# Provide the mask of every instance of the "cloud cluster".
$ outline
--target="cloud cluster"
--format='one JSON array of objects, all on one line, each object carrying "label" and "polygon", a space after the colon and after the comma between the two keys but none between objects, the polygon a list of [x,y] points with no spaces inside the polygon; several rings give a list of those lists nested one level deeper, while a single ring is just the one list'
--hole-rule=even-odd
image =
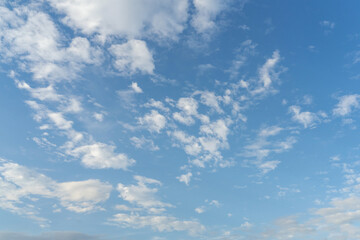
[{"label": "cloud cluster", "polygon": [[257,139],[252,143],[244,147],[244,151],[240,155],[252,160],[245,161],[256,166],[263,175],[277,168],[278,164],[280,164],[280,160],[264,160],[274,153],[281,153],[290,150],[297,141],[294,136],[289,136],[280,140],[269,140],[269,138],[273,137],[287,130],[276,125],[271,127],[262,128],[258,133]]},{"label": "cloud cluster", "polygon": [[91,44],[86,38],[80,37],[76,37],[70,40],[68,44],[64,44],[64,39],[56,26],[48,14],[24,6],[16,8],[12,10],[0,5],[0,12],[3,17],[0,23],[0,45],[1,49],[0,53],[2,58],[8,61],[13,61],[19,64],[20,68],[24,71],[32,73],[35,80],[42,81],[54,81],[69,80],[75,78],[80,70],[86,65],[91,64],[99,64],[101,59],[101,52],[96,48],[91,46]]},{"label": "cloud cluster", "polygon": [[[39,128],[42,130],[53,130],[58,131],[58,134],[63,134],[69,139],[65,144],[58,149],[66,155],[80,159],[82,163],[85,167],[96,169],[110,168],[121,169],[126,169],[135,163],[135,160],[130,158],[125,153],[115,153],[116,146],[113,145],[95,141],[92,136],[87,133],[76,131],[73,127],[73,121],[65,119],[67,115],[83,113],[83,109],[80,102],[76,97],[63,95],[59,94],[51,84],[46,87],[33,88],[26,82],[15,79],[18,88],[28,91],[33,99],[25,101],[34,111],[34,119],[43,125]],[[46,106],[49,102],[57,104],[58,106],[56,110],[51,110]],[[133,86],[137,91],[141,90],[134,82]],[[50,143],[49,145],[53,145],[43,136],[44,141]]]},{"label": "cloud cluster", "polygon": [[145,0],[130,0],[120,1],[106,0],[102,1],[90,0],[91,1],[79,0],[74,1],[66,0],[47,0],[51,5],[60,12],[65,14],[62,21],[69,26],[75,29],[78,29],[87,35],[98,34],[102,37],[114,35],[129,39],[148,37],[155,36],[162,38],[172,39],[176,39],[178,34],[182,32],[186,21],[188,17],[188,0],[169,0],[171,1],[159,0],[149,2]]},{"label": "cloud cluster", "polygon": [[48,225],[48,220],[38,216],[38,212],[31,202],[35,202],[39,198],[55,199],[59,201],[60,205],[70,211],[80,213],[103,209],[98,205],[109,198],[112,187],[109,183],[103,182],[97,179],[90,179],[82,181],[58,182],[42,174],[21,165],[8,161],[4,159],[0,159],[0,207],[5,210],[13,212],[17,214],[31,218],[44,226]]},{"label": "cloud cluster", "polygon": [[175,207],[173,205],[162,201],[157,196],[158,188],[155,186],[162,186],[161,182],[157,180],[140,176],[133,176],[137,183],[136,185],[126,185],[119,183],[117,189],[119,193],[119,197],[131,205],[118,205],[117,208],[121,212],[114,215],[109,221],[123,227],[138,228],[151,227],[153,230],[161,232],[182,231],[186,231],[191,235],[197,235],[201,233],[205,230],[205,227],[195,220],[180,220],[177,218],[166,214],[166,209]]}]

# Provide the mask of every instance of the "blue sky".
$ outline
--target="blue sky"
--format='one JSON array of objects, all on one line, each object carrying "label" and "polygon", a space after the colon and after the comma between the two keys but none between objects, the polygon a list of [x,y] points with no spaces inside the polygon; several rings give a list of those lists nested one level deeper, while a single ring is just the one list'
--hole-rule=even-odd
[{"label": "blue sky", "polygon": [[360,40],[359,1],[173,0],[131,0],[116,1],[76,0],[0,1],[0,240],[90,239],[99,240],[125,239],[129,240],[204,239],[216,240],[325,239],[347,240],[360,239],[360,189],[358,128],[360,101]]}]

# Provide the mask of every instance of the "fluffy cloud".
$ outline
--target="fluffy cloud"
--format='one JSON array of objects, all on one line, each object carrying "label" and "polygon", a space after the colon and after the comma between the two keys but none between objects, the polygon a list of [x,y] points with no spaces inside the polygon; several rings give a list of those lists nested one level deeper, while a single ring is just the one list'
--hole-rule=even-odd
[{"label": "fluffy cloud", "polygon": [[189,135],[182,131],[176,130],[170,133],[174,140],[180,143],[180,146],[182,146],[185,152],[196,159],[191,160],[191,164],[200,167],[205,167],[205,164],[208,163],[224,167],[231,165],[231,162],[223,159],[221,155],[219,150],[223,149],[228,147],[227,136],[229,134],[229,130],[228,126],[230,126],[232,122],[228,119],[218,119],[217,121],[211,122],[200,126],[199,136],[197,137]]},{"label": "fluffy cloud", "polygon": [[125,154],[121,153],[115,153],[115,146],[98,142],[91,144],[87,145],[83,145],[73,149],[69,152],[72,156],[81,157],[81,161],[86,167],[96,169],[112,168],[117,169],[126,169],[135,163],[135,160],[130,158]]},{"label": "fluffy cloud", "polygon": [[105,201],[109,198],[112,186],[107,183],[104,183],[96,179],[91,179],[85,181],[69,182],[59,183],[56,191],[62,205],[66,207],[69,210],[76,212],[86,212],[94,210],[97,204]]},{"label": "fluffy cloud", "polygon": [[40,197],[43,198],[51,198],[59,200],[61,205],[70,211],[79,212],[89,212],[100,208],[97,204],[106,201],[109,197],[113,187],[109,184],[96,179],[91,179],[83,181],[62,182],[60,183],[46,176],[19,164],[10,162],[0,158],[0,208],[31,218],[43,225],[47,225],[48,221],[38,216],[37,211],[32,204],[33,199]]},{"label": "fluffy cloud", "polygon": [[165,117],[157,111],[155,110],[151,110],[151,113],[146,114],[144,117],[139,118],[139,124],[145,126],[143,127],[147,127],[149,131],[154,132],[160,133],[161,130],[166,126],[166,122],[167,122]]},{"label": "fluffy cloud", "polygon": [[1,15],[5,16],[0,23],[0,35],[1,39],[0,44],[1,50],[0,55],[7,60],[21,60],[20,67],[24,70],[33,74],[34,79],[41,81],[57,81],[65,79],[73,79],[85,64],[95,64],[99,63],[101,54],[96,48],[92,47],[87,39],[80,37],[73,38],[68,46],[64,46],[62,37],[57,28],[49,16],[42,12],[25,7],[25,6],[16,8],[12,11],[5,7],[0,6]]},{"label": "fluffy cloud", "polygon": [[223,111],[220,107],[219,105],[219,101],[221,98],[215,95],[215,93],[207,91],[202,91],[204,92],[195,92],[195,94],[198,93],[202,96],[201,97],[200,99],[202,104],[203,104],[213,109],[218,113],[223,113]]},{"label": "fluffy cloud", "polygon": [[198,33],[206,33],[211,31],[215,29],[216,27],[215,20],[218,15],[224,10],[226,9],[228,1],[214,0],[194,0],[193,3],[195,7],[196,12],[191,22],[192,25]]},{"label": "fluffy cloud", "polygon": [[145,0],[129,0],[121,1],[105,0],[101,1],[93,0],[48,0],[52,6],[61,12],[66,14],[62,21],[75,29],[79,29],[86,34],[99,34],[103,36],[114,35],[126,38],[137,38],[150,36],[154,35],[161,38],[170,39],[176,39],[178,34],[182,32],[187,18],[188,1],[184,0],[158,0],[149,2]]},{"label": "fluffy cloud", "polygon": [[352,94],[354,95],[347,95],[340,97],[338,104],[337,104],[333,110],[333,114],[337,116],[345,116],[351,113],[353,109],[356,109],[360,107],[359,101],[360,97],[360,95],[356,94]]},{"label": "fluffy cloud", "polygon": [[132,82],[131,87],[135,93],[143,93],[143,90],[140,88],[136,82]]},{"label": "fluffy cloud", "polygon": [[298,106],[297,106],[294,105],[289,107],[289,111],[293,114],[292,119],[297,122],[304,125],[304,128],[311,127],[313,127],[316,123],[316,122],[320,121],[319,117],[314,113],[306,111],[307,112],[301,112],[301,108]]},{"label": "fluffy cloud", "polygon": [[176,178],[181,182],[186,183],[184,184],[189,185],[190,180],[191,181],[192,174],[190,171],[189,173],[181,175],[182,176],[180,176]]},{"label": "fluffy cloud", "polygon": [[121,44],[112,45],[109,50],[115,57],[114,67],[121,73],[126,75],[130,75],[134,74],[138,72],[145,74],[153,74],[154,69],[155,67],[153,62],[153,58],[151,52],[149,51],[145,42],[140,40],[129,40],[128,42]]},{"label": "fluffy cloud", "polygon": [[118,184],[117,189],[120,193],[120,197],[124,200],[130,203],[147,210],[151,212],[161,212],[164,207],[172,207],[172,205],[161,201],[157,199],[156,194],[159,190],[156,188],[151,188],[147,185],[162,185],[159,181],[152,179],[140,176],[136,176],[133,178],[137,181],[137,185],[132,185],[126,186],[120,183]]},{"label": "fluffy cloud", "polygon": [[195,122],[194,118],[192,117],[195,117],[201,120],[202,122],[207,123],[209,122],[209,118],[205,115],[199,114],[197,110],[198,108],[198,101],[191,97],[185,97],[179,99],[176,104],[177,108],[181,110],[181,112],[177,112],[173,113],[173,118],[177,121],[184,124],[189,126],[194,124]]}]

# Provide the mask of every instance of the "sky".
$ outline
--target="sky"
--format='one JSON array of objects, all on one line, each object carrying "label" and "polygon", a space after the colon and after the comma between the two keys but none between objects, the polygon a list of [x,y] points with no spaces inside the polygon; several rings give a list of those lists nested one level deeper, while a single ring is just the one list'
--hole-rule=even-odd
[{"label": "sky", "polygon": [[0,240],[186,240],[301,240],[360,240],[360,149],[358,124],[360,116],[360,2],[355,0],[344,1],[226,0],[13,0],[0,0]]}]

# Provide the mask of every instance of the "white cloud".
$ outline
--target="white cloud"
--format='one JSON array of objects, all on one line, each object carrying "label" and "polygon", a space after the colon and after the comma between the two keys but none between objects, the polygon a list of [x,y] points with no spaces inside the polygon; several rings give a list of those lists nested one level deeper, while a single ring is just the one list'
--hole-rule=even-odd
[{"label": "white cloud", "polygon": [[59,107],[59,109],[66,113],[78,113],[82,111],[83,111],[83,109],[81,103],[77,98],[68,96],[62,103],[62,106]]},{"label": "white cloud", "polygon": [[274,51],[272,57],[272,58],[267,59],[266,63],[260,68],[259,73],[260,78],[260,82],[262,85],[263,89],[269,89],[273,81],[271,75],[272,72],[274,68],[279,61],[280,60],[280,56],[279,51]]},{"label": "white cloud", "polygon": [[[136,229],[150,226],[153,230],[163,232],[182,231],[186,231],[191,235],[196,235],[202,233],[205,229],[205,227],[196,221],[182,221],[172,216],[164,215],[167,207],[175,207],[168,203],[162,202],[156,195],[159,189],[154,186],[162,186],[161,182],[157,180],[140,176],[133,176],[137,183],[136,185],[126,185],[119,183],[117,189],[120,193],[119,197],[135,206],[135,208],[128,207],[124,205],[119,206],[119,210],[124,211],[132,211],[132,214],[120,213],[116,214],[109,220],[113,223],[115,223],[122,227],[126,228],[130,227]],[[143,211],[143,215],[139,214]],[[144,213],[145,210],[146,216]]]},{"label": "white cloud", "polygon": [[339,116],[345,116],[351,113],[353,109],[356,109],[360,107],[359,101],[360,97],[360,95],[356,94],[352,94],[354,95],[347,95],[340,97],[338,104],[337,104],[333,110],[333,114]]},{"label": "white cloud", "polygon": [[289,111],[293,114],[292,119],[292,120],[304,125],[304,128],[311,127],[312,127],[320,120],[317,115],[317,114],[310,112],[301,112],[301,108],[298,106],[297,106],[294,105],[289,107]]},{"label": "white cloud", "polygon": [[248,230],[252,228],[253,226],[253,224],[252,224],[247,221],[245,222],[240,225],[240,229],[244,230]]},{"label": "white cloud", "polygon": [[143,91],[138,85],[136,82],[132,82],[131,87],[134,91],[136,93],[143,93]]},{"label": "white cloud", "polygon": [[143,136],[140,138],[134,136],[130,138],[131,143],[137,148],[146,149],[153,151],[155,151],[159,150],[159,147],[156,145],[155,144],[152,139],[147,139]]},{"label": "white cloud", "polygon": [[[201,124],[199,131],[199,136],[197,137],[189,135],[182,131],[178,130],[173,131],[168,133],[174,140],[179,142],[179,145],[175,144],[175,146],[182,147],[187,154],[196,158],[191,160],[190,159],[190,163],[201,168],[205,167],[205,163],[212,164],[222,167],[227,167],[233,164],[231,161],[223,159],[223,158],[220,152],[220,149],[228,148],[227,136],[229,133],[229,127],[233,122],[229,119],[218,119],[217,121]],[[198,116],[197,111],[193,110],[197,108],[191,108],[186,111],[194,113],[195,111]]]},{"label": "white cloud", "polygon": [[146,114],[144,117],[139,118],[139,124],[144,126],[148,128],[149,131],[154,132],[160,133],[160,132],[166,125],[166,118],[157,111],[155,110],[151,110],[151,113]]},{"label": "white cloud", "polygon": [[[65,96],[57,93],[55,89],[52,84],[51,84],[46,87],[33,88],[27,83],[23,81],[19,81],[15,78],[15,84],[16,82],[18,88],[21,89],[28,91],[33,98],[38,99],[45,102],[49,101],[53,102],[57,102],[60,103],[58,109],[62,111],[64,113],[78,113],[82,111],[83,111],[82,105],[80,101],[77,97],[71,96]],[[57,119],[61,118],[58,115]]]},{"label": "white cloud", "polygon": [[356,196],[351,196],[346,198],[335,198],[330,201],[330,206],[316,209],[311,209],[312,216],[307,220],[302,223],[298,221],[295,216],[290,216],[279,219],[275,221],[275,226],[258,234],[259,239],[285,239],[283,240],[292,239],[327,239],[331,240],[346,239],[358,239],[360,236],[360,231],[356,223],[360,220],[360,211],[359,213],[360,199]]},{"label": "white cloud", "polygon": [[207,202],[209,202],[209,205],[217,207],[220,207],[221,205],[218,200],[212,200]]},{"label": "white cloud", "polygon": [[205,227],[198,222],[193,220],[187,221],[182,221],[174,217],[170,216],[165,216],[153,215],[145,216],[130,214],[126,214],[121,213],[114,215],[111,221],[116,223],[125,228],[130,227],[137,229],[139,228],[143,228],[148,226],[157,231],[162,232],[183,231],[187,231],[191,235],[195,236],[200,234],[205,231]]},{"label": "white cloud", "polygon": [[270,126],[272,127],[265,128],[260,131],[259,136],[264,137],[274,136],[280,133],[283,129],[283,128],[276,126]]},{"label": "white cloud", "polygon": [[187,115],[191,116],[192,115],[197,115],[197,112],[198,104],[196,100],[192,98],[180,98],[177,103],[177,107],[181,110]]},{"label": "white cloud", "polygon": [[334,155],[336,156],[331,156],[330,159],[332,161],[340,161],[341,159],[339,155]]},{"label": "white cloud", "polygon": [[195,120],[190,116],[180,112],[177,112],[173,113],[173,118],[177,121],[188,126],[193,125],[195,122]]},{"label": "white cloud", "polygon": [[191,22],[192,25],[198,33],[207,33],[213,31],[216,27],[215,21],[217,16],[224,10],[226,9],[227,5],[227,1],[215,0],[194,0],[193,3],[195,7],[196,12]]},{"label": "white cloud", "polygon": [[220,119],[216,121],[211,123],[202,125],[200,128],[200,132],[209,136],[214,136],[218,139],[219,139],[225,143],[227,142],[227,135],[229,134],[229,130],[228,126],[233,122],[229,119],[226,120]]},{"label": "white cloud", "polygon": [[61,112],[50,112],[47,114],[49,118],[59,129],[64,130],[68,130],[72,128],[72,126],[73,122],[71,121],[66,120]]},{"label": "white cloud", "polygon": [[215,69],[215,66],[211,65],[213,64],[206,63],[208,64],[201,64],[197,67],[199,72],[198,71],[199,75],[201,75],[213,69]]},{"label": "white cloud", "polygon": [[53,198],[59,200],[61,205],[70,211],[79,212],[86,212],[101,209],[97,204],[106,201],[109,197],[113,187],[109,184],[96,179],[91,179],[83,181],[64,182],[60,183],[46,176],[35,171],[15,163],[10,162],[0,158],[0,208],[31,218],[43,225],[47,225],[48,221],[38,216],[38,211],[34,208],[33,203],[38,198]]},{"label": "white cloud", "polygon": [[58,95],[52,84],[46,87],[40,88],[33,88],[29,86],[26,82],[22,81],[15,81],[19,89],[24,89],[30,92],[31,96],[42,101],[59,101],[64,97],[60,95]]},{"label": "white cloud", "polygon": [[121,153],[115,153],[115,146],[97,142],[87,145],[83,145],[70,150],[68,153],[76,157],[80,157],[82,162],[86,167],[96,169],[112,168],[117,169],[122,169],[126,170],[129,167],[135,164],[135,160],[130,158],[125,154]]},{"label": "white cloud", "polygon": [[297,221],[295,217],[291,216],[290,217],[286,217],[278,219],[275,223],[275,227],[274,229],[270,229],[259,234],[260,238],[265,240],[276,239],[286,240],[295,239],[306,239],[312,235],[315,231],[315,229],[305,224],[302,224]]},{"label": "white cloud", "polygon": [[219,105],[219,101],[220,97],[216,96],[215,93],[207,91],[203,91],[201,92],[196,92],[193,94],[200,94],[201,98],[200,99],[202,104],[203,104],[213,109],[217,112],[219,113],[223,113],[223,111]]},{"label": "white cloud", "polygon": [[138,38],[155,36],[164,39],[176,39],[178,34],[182,32],[188,15],[187,11],[188,5],[188,1],[184,0],[158,0],[150,2],[146,0],[125,0],[121,1],[105,0],[100,1],[94,0],[47,0],[57,9],[67,15],[63,18],[63,22],[76,29],[80,29],[84,34],[99,34],[103,37],[110,35],[114,35],[126,38]]},{"label": "white cloud", "polygon": [[109,50],[115,57],[114,67],[121,73],[125,75],[131,75],[139,72],[143,74],[152,74],[155,68],[153,60],[152,53],[149,51],[145,42],[141,40],[130,40],[126,43],[112,45]]},{"label": "white cloud", "polygon": [[327,20],[324,20],[320,22],[320,24],[321,26],[326,28],[333,29],[335,27],[335,23]]},{"label": "white cloud", "polygon": [[98,49],[92,47],[87,39],[80,37],[73,38],[68,46],[64,46],[63,41],[64,39],[54,23],[48,15],[35,9],[25,6],[14,8],[12,11],[0,5],[0,12],[6,16],[0,24],[0,35],[1,39],[0,44],[0,53],[4,59],[17,61],[21,60],[20,68],[25,71],[32,73],[35,80],[44,81],[59,81],[65,79],[74,79],[85,64],[98,64],[101,60],[101,54]]},{"label": "white cloud", "polygon": [[160,186],[162,183],[157,180],[148,178],[141,176],[134,176],[134,178],[137,182],[137,185],[129,185],[127,186],[120,183],[118,184],[117,189],[120,193],[119,197],[128,202],[144,209],[150,212],[163,212],[165,207],[172,207],[172,205],[161,201],[157,198],[156,194],[158,191],[158,189],[154,187],[149,187],[149,185],[153,186],[156,185]]},{"label": "white cloud", "polygon": [[85,181],[67,182],[59,183],[57,189],[57,194],[60,200],[62,205],[66,207],[69,210],[76,212],[86,212],[94,210],[97,204],[105,201],[109,198],[112,186],[107,183],[104,183],[96,179],[91,179]]},{"label": "white cloud", "polygon": [[186,185],[190,185],[189,184],[191,180],[192,174],[191,172],[186,173],[188,174],[183,174],[180,176],[176,178],[181,182],[185,183]]},{"label": "white cloud", "polygon": [[151,108],[151,107],[156,108],[165,112],[169,112],[170,110],[170,109],[164,106],[163,102],[154,100],[155,99],[150,99],[145,105],[144,103],[144,107]]},{"label": "white cloud", "polygon": [[312,104],[313,100],[313,97],[309,95],[305,95],[303,98],[303,104],[308,105]]},{"label": "white cloud", "polygon": [[[265,159],[274,153],[280,153],[290,150],[296,142],[296,140],[292,135],[284,139],[286,140],[271,140],[273,141],[268,140],[269,137],[273,137],[277,135],[281,132],[285,130],[285,129],[275,125],[270,127],[262,128],[258,133],[257,139],[250,144],[245,146],[245,151],[240,155],[250,158],[256,158],[251,160],[251,164],[255,165],[259,169],[261,174],[265,174],[271,171],[275,170],[280,163],[280,161],[276,160],[269,161],[265,161]],[[248,163],[248,160],[244,161]]]},{"label": "white cloud", "polygon": [[[236,54],[235,58],[232,62],[232,64],[229,70],[227,70],[230,74],[230,78],[234,79],[238,77],[239,71],[246,63],[250,55],[254,55],[257,44],[253,43],[253,41],[249,39],[244,41],[243,41],[238,49],[236,49]],[[243,87],[247,88],[246,86]]]},{"label": "white cloud", "polygon": [[205,212],[205,208],[206,207],[203,206],[195,208],[195,212],[198,212],[196,213],[201,214]]},{"label": "white cloud", "polygon": [[[193,117],[200,119],[200,121],[204,123],[208,123],[209,121],[209,117],[205,115],[201,114],[199,114],[197,110],[198,108],[198,101],[191,97],[183,97],[178,100],[176,106],[178,106],[176,107],[182,111],[173,113],[173,118],[181,123],[182,123],[189,126],[194,124],[195,122],[194,118]],[[194,93],[195,95],[201,93],[198,91]]]},{"label": "white cloud", "polygon": [[104,114],[102,113],[94,113],[93,116],[97,121],[102,122],[104,118]]},{"label": "white cloud", "polygon": [[130,108],[134,106],[135,99],[135,95],[143,92],[136,82],[132,82],[132,84],[127,88],[129,89],[120,90],[116,91],[116,92],[121,99],[123,103],[122,106],[125,108]]}]

